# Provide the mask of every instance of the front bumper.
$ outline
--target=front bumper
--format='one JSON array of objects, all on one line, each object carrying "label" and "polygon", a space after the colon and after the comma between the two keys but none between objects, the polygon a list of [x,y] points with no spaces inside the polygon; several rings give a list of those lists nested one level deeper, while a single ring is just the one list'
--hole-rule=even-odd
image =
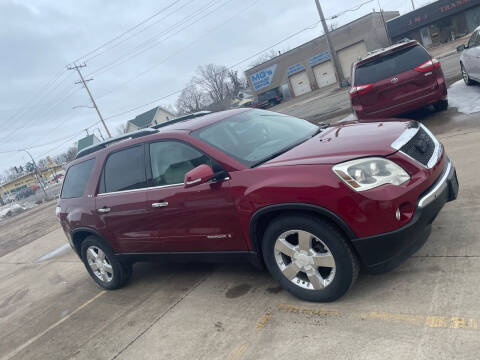
[{"label": "front bumper", "polygon": [[419,197],[414,215],[411,221],[406,225],[401,228],[391,232],[363,238],[352,240],[353,245],[359,255],[361,260],[369,272],[374,273],[383,273],[388,271],[399,265],[423,246],[431,232],[431,225],[442,208],[445,203],[456,199],[459,187],[455,169],[452,163],[448,160],[447,165],[437,181]]}]

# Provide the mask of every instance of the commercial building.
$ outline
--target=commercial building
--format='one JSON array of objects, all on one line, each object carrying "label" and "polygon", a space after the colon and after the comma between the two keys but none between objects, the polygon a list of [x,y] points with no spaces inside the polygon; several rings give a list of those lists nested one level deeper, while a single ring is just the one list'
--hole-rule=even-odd
[{"label": "commercial building", "polygon": [[392,19],[387,22],[387,27],[392,41],[396,42],[404,38],[414,39],[420,42],[427,48],[447,42],[463,36],[473,31],[476,27],[480,25],[480,0],[439,0],[414,10],[396,18]]},{"label": "commercial building", "polygon": [[[285,94],[292,96],[298,96],[337,82],[334,67],[330,58],[326,37],[323,35],[314,39],[261,64],[246,70],[245,74],[251,89],[257,95],[273,89],[279,88]],[[368,14],[330,32],[331,38],[338,57],[345,78],[349,79],[351,75],[351,65],[358,58],[365,55],[369,52],[390,45],[384,21],[399,16],[399,11],[383,12],[384,13],[375,12]]]},{"label": "commercial building", "polygon": [[[28,187],[30,188],[39,183],[35,174],[31,172],[22,175],[11,181],[1,184],[0,185],[0,194],[2,197],[6,196],[11,193],[14,194]],[[53,164],[45,169],[41,169],[41,174],[42,178],[48,180],[51,176],[56,174],[63,173],[64,169],[62,165]]]}]

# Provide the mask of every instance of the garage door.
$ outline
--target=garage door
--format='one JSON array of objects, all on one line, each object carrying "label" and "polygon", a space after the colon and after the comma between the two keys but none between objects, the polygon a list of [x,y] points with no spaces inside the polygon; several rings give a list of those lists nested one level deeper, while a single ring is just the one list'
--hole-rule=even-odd
[{"label": "garage door", "polygon": [[328,85],[336,83],[336,78],[334,68],[331,62],[332,61],[326,61],[313,67],[313,70],[318,87],[321,88]]},{"label": "garage door", "polygon": [[309,80],[306,71],[302,71],[302,72],[290,76],[290,82],[295,96],[299,96],[306,93],[311,92],[311,88]]},{"label": "garage door", "polygon": [[364,42],[362,41],[339,51],[337,53],[339,60],[345,78],[351,78],[351,64],[355,61],[360,57],[367,55],[367,50]]}]

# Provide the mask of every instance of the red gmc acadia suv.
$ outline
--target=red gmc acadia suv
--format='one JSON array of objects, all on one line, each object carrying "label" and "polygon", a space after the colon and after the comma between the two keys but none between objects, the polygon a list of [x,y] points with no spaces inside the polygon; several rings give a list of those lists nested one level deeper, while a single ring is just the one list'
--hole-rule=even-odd
[{"label": "red gmc acadia suv", "polygon": [[430,105],[434,106],[436,110],[440,111],[448,109],[447,89],[442,69],[439,61],[431,56],[417,41],[412,40],[373,52],[362,59],[353,64],[352,75],[352,86],[350,93],[352,108],[358,119],[365,119],[388,118]]},{"label": "red gmc acadia suv", "polygon": [[265,265],[281,286],[300,298],[312,301],[333,301],[345,293],[354,283],[361,265],[373,273],[385,272],[399,264],[423,245],[429,235],[432,222],[445,203],[457,198],[458,186],[455,170],[442,146],[426,127],[413,121],[352,122],[320,127],[298,118],[256,109],[237,109],[181,121],[174,120],[158,129],[146,129],[84,149],[68,167],[57,210],[57,215],[72,247],[82,260],[93,279],[103,288],[114,289],[125,284],[132,272],[132,264],[137,261],[250,261],[258,265]]}]

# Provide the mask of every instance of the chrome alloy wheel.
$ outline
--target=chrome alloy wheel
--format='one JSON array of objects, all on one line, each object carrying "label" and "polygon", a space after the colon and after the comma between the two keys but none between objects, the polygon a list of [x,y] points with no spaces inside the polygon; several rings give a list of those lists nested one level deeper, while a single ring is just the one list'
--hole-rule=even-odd
[{"label": "chrome alloy wheel", "polygon": [[104,282],[108,282],[112,281],[113,277],[113,269],[111,265],[109,260],[101,249],[95,246],[89,246],[86,252],[88,265],[97,278]]},{"label": "chrome alloy wheel", "polygon": [[275,242],[274,251],[275,258],[277,265],[284,276],[296,285],[309,290],[320,290],[328,286],[334,278],[336,266],[334,258],[329,249],[323,242],[314,235],[304,230],[290,230],[281,234]]}]

